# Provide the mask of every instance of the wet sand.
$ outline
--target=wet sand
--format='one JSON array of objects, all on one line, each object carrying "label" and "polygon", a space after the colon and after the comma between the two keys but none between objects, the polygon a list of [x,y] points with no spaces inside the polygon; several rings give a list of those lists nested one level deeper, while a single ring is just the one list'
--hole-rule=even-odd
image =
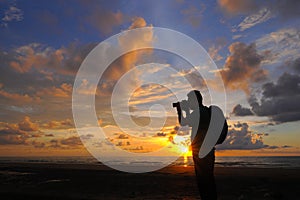
[{"label": "wet sand", "polygon": [[[149,173],[133,174],[117,171],[101,165],[73,164],[58,164],[24,163],[0,163],[0,191],[1,199],[109,199],[179,199],[200,199],[197,189],[193,167],[167,167],[159,171]],[[230,200],[241,199],[290,199],[295,200],[300,198],[300,172],[296,169],[278,169],[223,167],[215,168],[215,173],[218,190],[219,199]]]}]

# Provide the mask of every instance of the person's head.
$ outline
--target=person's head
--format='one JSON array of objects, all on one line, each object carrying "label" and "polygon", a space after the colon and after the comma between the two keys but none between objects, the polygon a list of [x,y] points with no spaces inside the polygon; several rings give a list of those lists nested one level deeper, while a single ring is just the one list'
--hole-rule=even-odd
[{"label": "person's head", "polygon": [[188,98],[189,107],[192,109],[194,109],[198,107],[203,105],[202,103],[203,99],[201,94],[200,91],[197,90],[193,90],[191,91],[187,94]]}]

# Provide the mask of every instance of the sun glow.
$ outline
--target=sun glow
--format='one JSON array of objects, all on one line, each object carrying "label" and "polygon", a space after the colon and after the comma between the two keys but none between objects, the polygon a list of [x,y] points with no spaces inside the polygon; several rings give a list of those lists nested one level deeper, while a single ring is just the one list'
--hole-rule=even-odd
[{"label": "sun glow", "polygon": [[179,146],[179,149],[182,154],[187,154],[189,150],[187,146]]}]

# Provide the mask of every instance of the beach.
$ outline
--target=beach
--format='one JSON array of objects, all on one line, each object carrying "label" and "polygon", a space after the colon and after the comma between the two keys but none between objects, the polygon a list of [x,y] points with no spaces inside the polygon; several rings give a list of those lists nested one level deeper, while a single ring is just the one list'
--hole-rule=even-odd
[{"label": "beach", "polygon": [[[154,172],[137,174],[120,172],[102,165],[80,164],[23,163],[0,163],[0,191],[1,199],[179,199],[185,200],[196,199],[200,199],[196,184],[193,166],[170,166]],[[299,199],[300,193],[300,173],[298,169],[268,168],[226,167],[215,167],[215,173],[219,199],[287,199]]]}]

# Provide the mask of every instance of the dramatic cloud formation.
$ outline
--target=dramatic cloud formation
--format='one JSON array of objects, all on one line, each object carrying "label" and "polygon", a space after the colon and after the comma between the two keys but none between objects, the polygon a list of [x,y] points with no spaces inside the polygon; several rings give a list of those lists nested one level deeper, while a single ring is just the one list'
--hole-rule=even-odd
[{"label": "dramatic cloud formation", "polygon": [[262,88],[262,96],[259,103],[256,98],[252,96],[249,101],[250,106],[251,106],[254,113],[259,116],[267,116],[271,118],[274,122],[280,123],[292,121],[296,121],[300,120],[300,76],[287,73],[285,73],[279,77],[277,83],[270,82],[263,85]]},{"label": "dramatic cloud formation", "polygon": [[258,116],[267,116],[273,121],[277,123],[282,123],[287,122],[296,121],[300,120],[300,76],[297,74],[283,73],[278,79],[276,83],[270,82],[263,84],[262,88],[262,92],[260,101],[258,101],[254,94],[251,95],[248,101],[251,107],[251,109],[243,107],[239,104],[234,107],[232,113],[238,116],[243,116],[250,115],[254,114]]},{"label": "dramatic cloud formation", "polygon": [[229,50],[231,54],[226,60],[224,68],[220,71],[224,81],[225,85],[228,88],[233,90],[240,89],[244,91],[248,94],[250,93],[250,89],[251,83],[259,82],[265,79],[267,74],[267,71],[261,68],[262,56],[258,54],[256,48],[255,44],[247,45],[243,43],[237,42],[230,45]]},{"label": "dramatic cloud formation", "polygon": [[259,133],[253,133],[249,128],[248,124],[247,123],[243,123],[237,122],[228,132],[228,134],[226,140],[222,144],[217,146],[217,149],[223,150],[224,149],[257,149],[266,148],[269,146],[265,144],[264,145],[263,138],[265,134]]},{"label": "dramatic cloud formation", "polygon": [[[227,108],[234,116],[251,116],[244,118],[256,122],[263,120],[264,125],[255,128],[275,131],[267,146],[262,138],[268,135],[261,133],[254,133],[250,124],[236,123],[230,129],[229,138],[222,149],[282,149],[297,146],[294,150],[299,147],[294,131],[297,123],[278,124],[300,120],[299,96],[300,48],[299,12],[300,0],[279,0],[263,1],[253,0],[179,1],[171,3],[167,1],[156,2],[148,1],[124,1],[74,0],[74,2],[56,1],[48,3],[38,2],[19,3],[15,1],[0,1],[0,33],[1,37],[0,60],[1,65],[0,84],[0,144],[1,155],[72,155],[84,151],[80,139],[102,147],[107,151],[116,148],[142,153],[158,150],[166,144],[171,144],[170,152],[181,146],[184,151],[189,143],[190,127],[176,127],[178,120],[172,104],[185,98],[189,88],[184,79],[195,89],[199,89],[203,95],[205,104],[225,102],[219,100],[220,88],[217,84],[211,84],[213,91],[208,91],[206,84],[210,84],[214,79],[203,80],[201,72],[205,70],[213,76],[220,72],[227,90]],[[119,57],[106,70],[97,85],[89,80],[82,80],[77,92],[81,95],[95,95],[95,107],[100,126],[107,131],[107,139],[103,142],[95,141],[94,135],[89,132],[78,138],[75,125],[72,119],[72,90],[75,76],[83,60],[98,43],[123,30],[133,30],[141,27],[149,27],[148,32],[132,36],[125,31],[120,35],[111,47],[120,50],[146,44],[150,48],[128,53]],[[188,35],[205,47],[213,60],[222,68],[210,70],[204,62],[192,69],[189,63],[182,58],[171,53],[151,48],[156,41],[153,25],[170,28]],[[117,114],[112,116],[112,92],[119,79],[132,69],[129,82],[119,84],[120,88],[115,97]],[[134,121],[137,128],[128,123],[120,130],[117,123],[116,116],[123,120],[128,117]],[[164,123],[162,130],[146,126],[155,121]],[[145,64],[145,70],[132,70],[141,64]],[[202,58],[199,52],[189,52],[196,58]],[[153,80],[159,80],[159,84],[142,84]],[[173,73],[166,72],[171,67],[177,71]],[[124,98],[125,94],[131,94],[129,100]],[[175,94],[183,92],[177,100]],[[278,125],[269,127],[264,124]],[[127,129],[132,135],[126,134]],[[200,74],[194,69],[200,69]]]}]

